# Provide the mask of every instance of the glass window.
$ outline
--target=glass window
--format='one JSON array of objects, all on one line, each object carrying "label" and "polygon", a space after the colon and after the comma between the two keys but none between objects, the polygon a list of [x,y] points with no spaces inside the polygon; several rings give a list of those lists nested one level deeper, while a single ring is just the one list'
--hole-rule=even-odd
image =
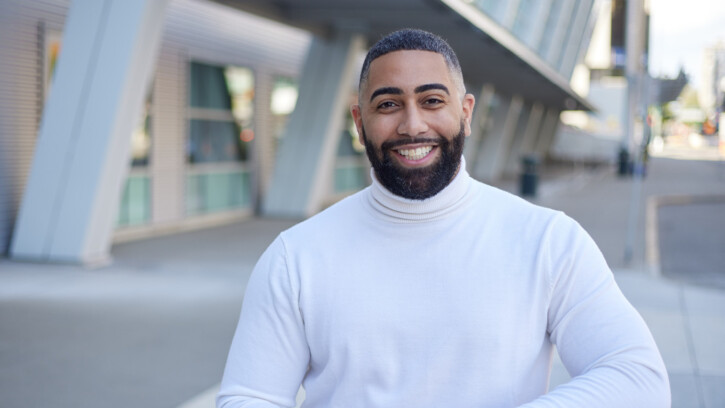
[{"label": "glass window", "polygon": [[[235,121],[239,124],[243,131],[252,130],[252,122],[254,110],[254,78],[251,69],[240,67],[229,67],[224,68],[224,76],[231,102],[231,108]],[[242,141],[248,142],[254,138],[247,140],[249,137],[241,136]]]},{"label": "glass window", "polygon": [[190,71],[189,128],[189,137],[187,147],[187,159],[188,163],[235,162],[247,161],[248,156],[248,143],[254,139],[253,122],[254,81],[251,69],[236,67],[221,67],[192,62]]},{"label": "glass window", "polygon": [[126,227],[148,223],[151,217],[150,202],[150,177],[143,174],[132,174],[127,177],[122,195],[121,203],[119,208],[119,212],[116,223],[117,227]]},{"label": "glass window", "polygon": [[283,77],[279,77],[275,79],[273,86],[270,107],[274,116],[282,116],[289,115],[295,108],[298,96],[298,85],[294,79]]},{"label": "glass window", "polygon": [[219,168],[219,169],[191,171],[187,173],[186,202],[186,211],[188,215],[202,214],[251,207],[250,187],[251,183],[249,172],[245,169],[229,169]]},{"label": "glass window", "polygon": [[190,69],[191,82],[190,83],[190,106],[198,108],[217,109],[228,111],[231,110],[231,98],[227,88],[226,80],[224,74],[224,70],[222,67],[212,66],[200,63],[192,62]]},{"label": "glass window", "polygon": [[577,19],[580,9],[580,8],[588,6],[583,4],[585,0],[575,2],[568,16],[564,16],[569,23],[566,26],[566,32],[563,38],[563,44],[559,46],[557,51],[551,61],[552,65],[559,68],[558,71],[568,77],[570,76],[565,73],[565,64],[568,65],[573,57],[568,57],[567,51],[573,48],[577,51],[580,46],[582,38],[582,33],[578,31],[577,35],[572,38],[572,34],[577,23]]},{"label": "glass window", "polygon": [[283,136],[289,116],[293,112],[295,108],[298,96],[298,85],[294,79],[285,77],[277,77],[274,81],[272,90],[270,108],[273,120],[273,145],[275,150]]},{"label": "glass window", "polygon": [[519,6],[514,21],[512,31],[521,41],[527,44],[530,44],[531,40],[530,41],[532,27],[534,23],[534,19],[538,16],[535,14],[537,1],[533,0],[520,0]]},{"label": "glass window", "polygon": [[151,178],[148,171],[148,167],[150,159],[152,134],[151,130],[152,118],[151,113],[152,105],[153,85],[151,85],[146,97],[143,110],[135,128],[131,135],[131,171],[126,179],[119,208],[119,212],[116,223],[116,227],[126,227],[145,224],[151,220]]},{"label": "glass window", "polygon": [[540,45],[538,54],[542,59],[546,60],[553,41],[553,37],[556,30],[557,23],[559,22],[559,16],[561,11],[563,0],[553,0],[551,5]]},{"label": "glass window", "polygon": [[148,166],[150,158],[152,135],[151,130],[152,120],[151,111],[152,103],[153,85],[151,85],[146,98],[141,117],[131,136],[131,165],[134,167],[141,167]]},{"label": "glass window", "polygon": [[240,134],[239,127],[235,122],[216,120],[191,119],[189,125],[190,129],[189,146],[189,163],[196,163],[220,162],[239,161],[244,161],[247,157],[246,144],[242,144],[238,135]]},{"label": "glass window", "polygon": [[499,0],[477,0],[475,4],[478,8],[488,15],[493,19],[499,23],[502,23],[505,11],[506,2]]},{"label": "glass window", "polygon": [[[365,155],[365,148],[359,141],[357,130],[352,117],[348,111],[346,118],[346,128],[342,130],[338,146],[338,150],[336,155],[333,190],[334,194],[347,194],[359,190],[369,184],[368,181],[369,164]],[[357,96],[353,95],[350,101],[356,101]]]},{"label": "glass window", "polygon": [[188,141],[187,139],[187,161],[190,165],[186,175],[186,212],[190,215],[209,213],[251,207],[251,176],[245,164],[249,155],[250,144],[255,138],[253,127],[254,105],[254,74],[249,68],[229,66],[215,66],[193,61],[190,66]]}]

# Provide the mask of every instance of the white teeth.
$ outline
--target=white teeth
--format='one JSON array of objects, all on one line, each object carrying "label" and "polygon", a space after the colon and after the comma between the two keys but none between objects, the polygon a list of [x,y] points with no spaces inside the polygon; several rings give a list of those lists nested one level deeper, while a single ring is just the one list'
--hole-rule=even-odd
[{"label": "white teeth", "polygon": [[425,157],[432,150],[432,146],[426,146],[424,147],[420,147],[413,149],[401,149],[397,150],[399,154],[403,155],[406,158],[410,160],[419,160]]}]

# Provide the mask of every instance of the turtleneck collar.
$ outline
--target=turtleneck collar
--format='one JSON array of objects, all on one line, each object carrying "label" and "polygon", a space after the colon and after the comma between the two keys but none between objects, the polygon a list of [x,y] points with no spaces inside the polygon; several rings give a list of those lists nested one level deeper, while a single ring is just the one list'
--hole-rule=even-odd
[{"label": "turtleneck collar", "polygon": [[454,178],[445,188],[435,195],[429,198],[421,200],[408,199],[395,195],[384,187],[378,180],[373,170],[371,169],[372,184],[366,195],[370,204],[375,211],[395,222],[412,222],[427,221],[440,218],[456,210],[465,202],[464,198],[469,191],[472,180],[466,170],[465,159],[462,158],[459,170]]}]

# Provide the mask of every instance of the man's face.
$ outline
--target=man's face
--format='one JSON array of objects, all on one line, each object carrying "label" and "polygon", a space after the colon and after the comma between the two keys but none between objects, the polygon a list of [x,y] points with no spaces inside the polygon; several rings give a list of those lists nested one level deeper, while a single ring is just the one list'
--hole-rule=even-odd
[{"label": "man's face", "polygon": [[474,103],[473,95],[468,94],[461,96],[443,57],[433,51],[394,51],[377,58],[371,63],[367,80],[360,92],[360,105],[354,105],[351,109],[361,141],[366,147],[366,151],[378,179],[390,191],[405,198],[424,199],[436,194],[448,184],[458,171],[464,138],[470,134],[470,121]]}]

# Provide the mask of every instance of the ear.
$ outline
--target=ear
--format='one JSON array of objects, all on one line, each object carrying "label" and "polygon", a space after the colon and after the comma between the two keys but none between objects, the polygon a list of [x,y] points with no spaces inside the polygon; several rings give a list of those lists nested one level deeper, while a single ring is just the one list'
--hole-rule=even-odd
[{"label": "ear", "polygon": [[462,101],[462,106],[464,126],[464,132],[465,136],[469,136],[471,133],[471,124],[473,112],[475,105],[475,97],[470,93],[465,95]]},{"label": "ear", "polygon": [[359,104],[351,105],[350,110],[353,119],[358,133],[358,140],[363,147],[365,144],[363,137],[362,126],[363,126],[362,122],[361,109]]}]

